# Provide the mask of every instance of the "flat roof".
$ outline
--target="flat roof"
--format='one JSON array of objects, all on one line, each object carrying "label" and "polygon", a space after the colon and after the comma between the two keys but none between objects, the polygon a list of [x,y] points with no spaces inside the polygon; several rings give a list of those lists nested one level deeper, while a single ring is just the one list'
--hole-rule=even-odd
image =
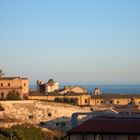
[{"label": "flat roof", "polygon": [[28,80],[28,78],[24,77],[23,78],[19,76],[15,77],[0,77],[0,80],[12,80],[17,79]]},{"label": "flat roof", "polygon": [[92,95],[91,98],[94,99],[105,98],[109,99],[114,98],[131,98],[135,97],[140,98],[140,94],[115,94],[111,93],[113,94],[105,93],[101,93],[103,94],[96,95]]}]

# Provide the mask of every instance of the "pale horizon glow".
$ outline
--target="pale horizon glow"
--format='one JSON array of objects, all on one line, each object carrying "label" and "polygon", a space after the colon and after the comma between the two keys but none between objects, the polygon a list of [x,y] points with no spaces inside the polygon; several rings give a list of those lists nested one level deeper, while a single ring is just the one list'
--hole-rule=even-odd
[{"label": "pale horizon glow", "polygon": [[53,0],[49,1],[41,0],[26,0],[22,1],[14,0],[5,0],[0,2],[0,20],[1,18],[0,27],[0,61],[1,59],[0,67],[7,76],[19,76],[28,77],[31,83],[33,83],[37,80],[47,81],[48,79],[53,78],[56,82],[63,83],[74,83],[97,84],[140,84],[140,80],[139,76],[140,70],[140,0],[105,0],[72,0],[68,1],[62,0]]}]

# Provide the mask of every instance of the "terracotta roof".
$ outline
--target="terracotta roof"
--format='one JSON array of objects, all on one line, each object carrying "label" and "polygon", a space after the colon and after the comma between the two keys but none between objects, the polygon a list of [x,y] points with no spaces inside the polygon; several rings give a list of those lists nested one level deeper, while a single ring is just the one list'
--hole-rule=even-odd
[{"label": "terracotta roof", "polygon": [[113,134],[111,133],[118,134],[140,134],[140,118],[118,118],[108,117],[106,118],[100,117],[98,118],[93,118],[76,127],[71,129],[71,130],[68,131],[69,134],[78,133],[101,133],[104,134],[102,133],[110,134],[108,133]]}]

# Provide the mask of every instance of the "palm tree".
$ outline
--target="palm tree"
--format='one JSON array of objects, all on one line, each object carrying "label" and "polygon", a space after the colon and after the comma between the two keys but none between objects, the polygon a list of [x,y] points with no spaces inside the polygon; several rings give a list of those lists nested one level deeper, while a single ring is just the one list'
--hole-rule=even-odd
[{"label": "palm tree", "polygon": [[1,76],[5,75],[2,71],[2,69],[0,69],[0,77],[3,77]]}]

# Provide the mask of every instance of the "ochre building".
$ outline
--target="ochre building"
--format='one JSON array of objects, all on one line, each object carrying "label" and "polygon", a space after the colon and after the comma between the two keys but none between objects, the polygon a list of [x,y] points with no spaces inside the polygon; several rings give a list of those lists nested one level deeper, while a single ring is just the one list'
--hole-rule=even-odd
[{"label": "ochre building", "polygon": [[[90,101],[90,105],[93,106],[97,106],[112,105],[127,105],[131,103],[132,102],[139,106],[140,106],[140,94],[117,94],[101,93],[99,89],[100,88],[95,88],[95,90],[92,95]],[[100,94],[97,94],[97,92],[100,92]]]},{"label": "ochre building", "polygon": [[14,91],[14,93],[18,94],[21,99],[22,99],[27,96],[28,96],[29,90],[29,82],[28,78],[14,77],[0,77],[0,99],[6,99],[6,98],[9,93]]}]

